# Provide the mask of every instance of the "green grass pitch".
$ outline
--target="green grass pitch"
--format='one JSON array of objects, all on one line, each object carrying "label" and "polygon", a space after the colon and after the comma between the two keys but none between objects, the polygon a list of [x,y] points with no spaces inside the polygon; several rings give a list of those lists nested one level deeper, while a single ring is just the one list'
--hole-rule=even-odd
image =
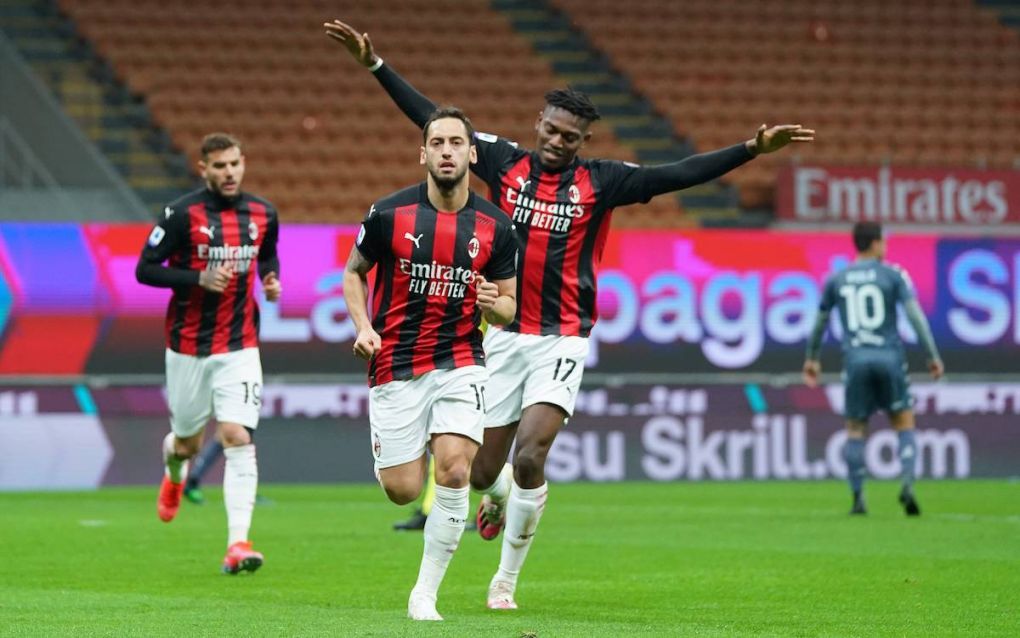
[{"label": "green grass pitch", "polygon": [[554,638],[564,636],[1020,636],[1020,481],[921,482],[918,492],[924,516],[907,520],[896,502],[896,484],[871,481],[866,487],[870,516],[848,518],[849,496],[842,483],[715,483],[552,485],[548,506],[518,588],[519,612],[494,612],[484,608],[486,585],[498,562],[499,545],[466,533],[441,590],[438,607],[445,623],[415,623],[405,618],[407,594],[415,579],[422,547],[421,533],[394,533],[389,526],[408,511],[389,504],[377,486],[264,486],[262,492],[274,502],[256,509],[252,538],[267,564],[256,575],[226,576],[218,572],[225,544],[225,518],[218,490],[207,490],[206,506],[185,504],[173,524],[159,523],[155,513],[156,487],[104,489],[97,492],[0,494],[0,636],[486,636]]}]

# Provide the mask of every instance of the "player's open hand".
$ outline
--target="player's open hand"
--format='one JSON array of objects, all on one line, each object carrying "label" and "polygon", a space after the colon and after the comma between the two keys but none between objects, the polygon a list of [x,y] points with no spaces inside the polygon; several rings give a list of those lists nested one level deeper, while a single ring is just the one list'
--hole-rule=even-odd
[{"label": "player's open hand", "polygon": [[484,313],[494,309],[499,295],[499,290],[497,284],[486,280],[483,275],[477,275],[475,279],[476,290],[477,292],[476,304]]},{"label": "player's open hand", "polygon": [[267,300],[271,302],[276,302],[280,298],[282,291],[282,286],[277,276],[276,272],[269,272],[262,280],[263,289]]},{"label": "player's open hand", "polygon": [[378,59],[374,52],[372,44],[367,33],[359,33],[354,28],[339,20],[331,22],[327,22],[323,25],[328,36],[342,43],[353,57],[366,67],[370,67],[376,63]]},{"label": "player's open hand", "polygon": [[802,371],[803,382],[810,388],[814,388],[818,386],[821,370],[821,366],[818,360],[805,360]]},{"label": "player's open hand", "polygon": [[225,266],[221,265],[211,270],[202,270],[199,274],[199,285],[206,290],[215,293],[220,293],[224,292],[231,280],[234,274],[232,270]]},{"label": "player's open hand", "polygon": [[936,359],[928,361],[928,368],[931,375],[933,379],[938,380],[943,376],[945,371],[943,361]]},{"label": "player's open hand", "polygon": [[762,124],[759,128],[753,141],[748,142],[749,149],[754,155],[775,152],[791,143],[806,143],[814,141],[815,130],[804,128],[800,125],[780,125],[769,128],[766,124]]},{"label": "player's open hand", "polygon": [[358,332],[353,349],[353,353],[358,357],[369,361],[381,348],[381,338],[377,332],[371,328],[367,328]]}]

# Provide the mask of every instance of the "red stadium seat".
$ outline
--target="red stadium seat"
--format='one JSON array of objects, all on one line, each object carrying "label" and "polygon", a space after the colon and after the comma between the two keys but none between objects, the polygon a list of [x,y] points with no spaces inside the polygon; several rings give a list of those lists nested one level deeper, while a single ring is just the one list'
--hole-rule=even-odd
[{"label": "red stadium seat", "polygon": [[[793,0],[785,2],[753,2],[746,0],[689,0],[679,4],[652,0],[553,0],[553,4],[568,14],[659,109],[668,114],[679,131],[692,137],[703,151],[754,128],[756,122],[796,121],[819,130],[815,148],[796,151],[803,157],[843,164],[904,163],[1013,166],[1020,142],[1020,37],[970,1],[946,2],[867,0],[849,3],[832,0]],[[732,177],[741,186],[744,205],[762,205],[776,168],[759,160],[764,169],[740,169]]]}]

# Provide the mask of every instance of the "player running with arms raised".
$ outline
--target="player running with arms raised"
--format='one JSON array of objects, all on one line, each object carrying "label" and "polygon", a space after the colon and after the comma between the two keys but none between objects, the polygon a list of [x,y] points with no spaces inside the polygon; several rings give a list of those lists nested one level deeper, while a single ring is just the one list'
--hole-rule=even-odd
[{"label": "player running with arms raised", "polygon": [[[490,584],[487,603],[493,609],[516,609],[514,594],[519,574],[532,541],[546,501],[545,461],[554,439],[573,409],[589,347],[588,337],[596,319],[596,274],[614,207],[648,201],[654,196],[710,181],[764,153],[776,151],[792,142],[812,142],[814,132],[796,125],[760,127],[754,139],[662,166],[644,167],[618,161],[579,158],[577,154],[591,137],[590,125],[601,117],[586,95],[570,89],[557,89],[546,94],[546,104],[536,120],[536,151],[529,151],[494,135],[478,133],[478,161],[472,168],[490,187],[490,198],[513,218],[522,248],[518,268],[517,315],[504,329],[489,329],[484,342],[491,377],[485,439],[472,470],[471,485],[483,494],[477,525],[483,538],[494,539],[506,523],[500,565]],[[327,34],[342,43],[352,55],[372,72],[400,109],[420,127],[435,106],[375,54],[368,36],[339,21],[324,24]],[[516,436],[512,475],[505,463]]]}]

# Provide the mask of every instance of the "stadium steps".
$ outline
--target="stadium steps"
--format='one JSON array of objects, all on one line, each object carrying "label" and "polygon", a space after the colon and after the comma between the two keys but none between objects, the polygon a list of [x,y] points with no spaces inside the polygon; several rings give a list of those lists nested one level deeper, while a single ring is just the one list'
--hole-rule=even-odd
[{"label": "stadium steps", "polygon": [[977,4],[992,11],[997,14],[1001,23],[1006,26],[1014,29],[1020,31],[1020,0],[978,0]]},{"label": "stadium steps", "polygon": [[[517,32],[529,40],[537,53],[547,59],[557,76],[566,84],[588,93],[620,141],[633,149],[641,163],[656,164],[676,161],[695,153],[692,144],[679,136],[668,119],[661,116],[650,102],[636,91],[624,75],[615,70],[607,56],[592,45],[581,31],[576,28],[565,15],[543,0],[493,0],[492,6],[506,16]],[[679,192],[678,197],[684,211],[712,225],[721,220],[720,224],[735,225],[740,216],[737,190],[717,181]]]},{"label": "stadium steps", "polygon": [[61,14],[52,0],[1,0],[0,5],[0,23],[5,33],[83,131],[110,160],[151,211],[159,211],[167,201],[193,186],[194,180],[188,169],[186,158],[171,147],[168,136],[155,125],[145,105],[128,93],[109,68],[77,33],[73,23]]}]

